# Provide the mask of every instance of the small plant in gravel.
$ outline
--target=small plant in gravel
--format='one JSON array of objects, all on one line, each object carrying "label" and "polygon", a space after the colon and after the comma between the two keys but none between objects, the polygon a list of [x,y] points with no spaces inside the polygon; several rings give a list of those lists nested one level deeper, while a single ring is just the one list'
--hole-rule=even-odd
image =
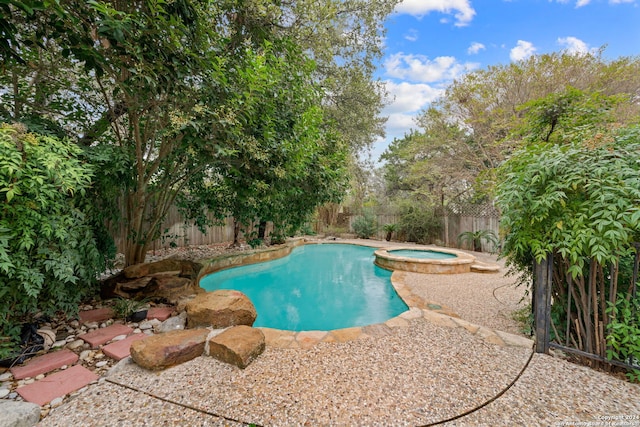
[{"label": "small plant in gravel", "polygon": [[397,230],[397,224],[386,224],[383,226],[383,230],[384,230],[386,234],[385,239],[386,241],[390,241],[393,233],[394,232]]},{"label": "small plant in gravel", "polygon": [[514,310],[511,314],[512,319],[518,322],[521,332],[527,336],[531,336],[533,333],[533,316],[532,311],[531,304],[530,304],[518,310]]},{"label": "small plant in gravel", "polygon": [[149,306],[148,301],[145,299],[139,301],[133,299],[119,298],[114,301],[113,310],[116,316],[123,319],[127,320],[132,318],[133,314],[139,312],[143,311],[148,310]]},{"label": "small plant in gravel", "polygon": [[458,244],[467,243],[473,247],[473,251],[480,252],[482,251],[482,239],[488,243],[492,244],[495,249],[499,245],[499,240],[494,232],[490,230],[478,230],[476,231],[468,231],[461,233],[458,237]]}]

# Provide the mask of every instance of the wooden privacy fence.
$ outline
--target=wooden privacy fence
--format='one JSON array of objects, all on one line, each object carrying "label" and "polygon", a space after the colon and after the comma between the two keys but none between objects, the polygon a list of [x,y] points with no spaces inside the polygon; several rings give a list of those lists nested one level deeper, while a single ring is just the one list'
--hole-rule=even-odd
[{"label": "wooden privacy fence", "polygon": [[[485,204],[453,204],[442,217],[443,226],[439,239],[445,246],[458,247],[458,237],[461,233],[488,230],[499,236],[499,211],[490,203]],[[361,214],[339,214],[335,227],[329,227],[321,221],[316,221],[313,227],[315,232],[319,234],[331,233],[337,230],[353,234],[354,230],[353,224]],[[395,224],[399,222],[400,216],[396,214],[381,213],[374,215],[374,223],[376,227],[376,234],[370,237],[384,241],[386,234],[383,228],[385,224]],[[482,240],[482,252],[493,252],[499,249],[490,243]],[[473,250],[472,243],[463,242],[462,249]],[[397,239],[398,231],[393,233],[393,239]]]},{"label": "wooden privacy fence", "polygon": [[[162,226],[162,236],[151,244],[149,250],[155,250],[172,247],[180,247],[217,244],[221,243],[232,242],[234,235],[234,223],[233,218],[229,217],[224,220],[223,224],[214,226],[208,228],[206,234],[201,232],[198,227],[185,221],[184,217],[180,213],[177,207],[171,206]],[[115,244],[118,251],[123,253],[127,230],[123,221],[121,222],[115,238]],[[272,224],[268,223],[266,231],[267,237],[273,229]],[[209,220],[214,221],[215,217],[211,214],[207,215]],[[242,231],[239,238],[244,239]]]},{"label": "wooden privacy fence", "polygon": [[[443,220],[443,241],[447,246],[458,247],[458,238],[462,233],[469,232],[490,231],[499,236],[499,226],[500,214],[498,209],[490,202],[480,204],[476,204],[461,202],[452,202],[447,206]],[[481,246],[483,252],[493,252],[498,249],[492,244],[482,239]],[[472,242],[464,242],[461,248],[464,249],[473,250]]]},{"label": "wooden privacy fence", "polygon": [[[150,250],[155,250],[172,247],[180,247],[217,244],[233,241],[234,223],[231,217],[226,218],[223,224],[209,227],[207,233],[203,233],[194,225],[185,221],[177,207],[173,206],[169,211],[162,225],[162,236],[151,244]],[[458,236],[463,232],[472,231],[491,230],[498,236],[499,224],[499,215],[497,210],[490,205],[465,205],[455,204],[448,210],[447,216],[443,217],[443,228],[441,236],[442,242],[451,247],[457,247]],[[315,232],[319,234],[331,233],[340,230],[345,233],[353,233],[353,224],[359,215],[351,214],[339,214],[336,226],[332,227],[327,226],[320,221],[315,221],[312,225]],[[385,224],[398,224],[399,216],[395,214],[382,213],[373,216],[376,227],[376,234],[370,238],[382,240],[387,236],[383,228]],[[127,232],[124,222],[121,222],[116,232],[115,244],[118,251],[123,252]],[[483,240],[482,250],[488,252],[497,249]],[[265,235],[269,235],[273,229],[272,224],[268,224]],[[214,215],[207,215],[210,220],[215,220]],[[464,245],[463,249],[472,249],[471,246]],[[397,239],[397,230],[392,237]],[[244,239],[242,232],[239,238]]]}]

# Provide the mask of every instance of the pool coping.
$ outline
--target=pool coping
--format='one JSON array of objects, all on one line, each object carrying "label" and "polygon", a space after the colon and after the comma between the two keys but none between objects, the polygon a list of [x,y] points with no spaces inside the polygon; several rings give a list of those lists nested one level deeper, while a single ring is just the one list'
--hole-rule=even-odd
[{"label": "pool coping", "polygon": [[[264,333],[266,345],[276,348],[308,350],[321,343],[342,343],[355,340],[386,336],[391,334],[395,328],[408,328],[413,320],[422,319],[439,326],[463,329],[488,343],[503,346],[532,348],[533,344],[532,340],[522,336],[495,330],[463,320],[450,308],[432,301],[427,301],[413,292],[405,280],[410,271],[394,270],[391,277],[391,283],[395,291],[410,309],[382,323],[331,330],[290,331],[264,327],[256,327]],[[347,244],[384,249],[392,249],[380,247],[372,242],[356,242],[349,240],[337,240],[321,241],[302,238],[297,238],[277,247],[250,251],[215,258],[206,262],[197,279],[197,283],[206,275],[223,269],[273,260],[289,255],[294,247],[308,244]],[[398,246],[393,249],[417,249],[412,246]],[[425,246],[420,249],[446,251],[442,249]]]}]

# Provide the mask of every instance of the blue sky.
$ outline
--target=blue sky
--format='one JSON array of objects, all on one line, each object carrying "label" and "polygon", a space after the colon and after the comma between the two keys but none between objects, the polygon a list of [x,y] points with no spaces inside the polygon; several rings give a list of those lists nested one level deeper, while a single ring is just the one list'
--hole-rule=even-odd
[{"label": "blue sky", "polygon": [[404,0],[386,23],[385,55],[379,66],[378,77],[385,83],[392,102],[383,111],[383,116],[389,116],[386,138],[375,142],[372,155],[375,162],[394,137],[401,138],[410,128],[416,128],[413,119],[419,111],[435,99],[452,80],[469,71],[523,59],[530,55],[557,51],[586,52],[605,46],[604,57],[610,60],[622,56],[636,56],[640,54],[640,0]]}]

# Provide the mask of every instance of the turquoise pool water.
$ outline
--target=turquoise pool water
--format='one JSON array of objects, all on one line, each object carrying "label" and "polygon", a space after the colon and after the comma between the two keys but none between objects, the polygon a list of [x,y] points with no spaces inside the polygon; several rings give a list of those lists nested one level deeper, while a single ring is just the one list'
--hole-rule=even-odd
[{"label": "turquoise pool water", "polygon": [[413,258],[420,259],[450,259],[458,257],[454,254],[442,252],[429,250],[421,250],[401,249],[399,250],[392,250],[387,252],[391,255]]},{"label": "turquoise pool water", "polygon": [[259,326],[292,331],[317,330],[329,330],[380,323],[400,314],[409,309],[394,290],[390,280],[391,272],[374,265],[374,248],[343,244],[312,244],[294,248],[291,254],[281,259],[223,270],[203,277],[199,285],[207,291],[222,289],[234,289],[245,293],[255,305],[258,315],[254,326]]}]

